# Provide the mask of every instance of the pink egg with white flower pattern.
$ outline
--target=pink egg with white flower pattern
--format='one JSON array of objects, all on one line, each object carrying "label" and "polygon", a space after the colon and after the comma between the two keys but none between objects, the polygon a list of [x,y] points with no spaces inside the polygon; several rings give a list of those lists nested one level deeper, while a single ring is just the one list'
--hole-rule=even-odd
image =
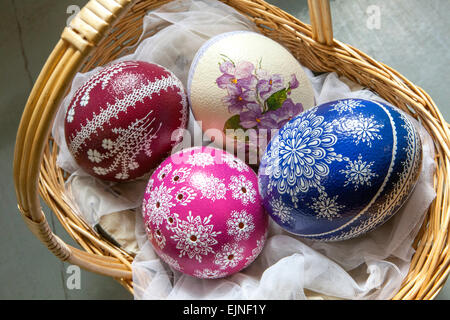
[{"label": "pink egg with white flower pattern", "polygon": [[188,105],[183,83],[170,71],[161,66],[141,61],[122,61],[108,66],[96,73],[78,89],[72,99],[65,116],[65,137],[70,152],[80,167],[90,174],[100,179],[119,182],[131,180],[141,177],[157,166],[171,151],[173,146],[181,139],[182,133],[187,125]]},{"label": "pink egg with white flower pattern", "polygon": [[152,175],[147,186],[143,202],[142,209],[147,235],[159,257],[174,269],[192,276],[211,279],[224,277],[237,272],[251,264],[261,252],[266,239],[268,224],[268,216],[261,204],[256,173],[240,159],[222,150],[208,147],[194,147],[177,152],[162,162]]}]

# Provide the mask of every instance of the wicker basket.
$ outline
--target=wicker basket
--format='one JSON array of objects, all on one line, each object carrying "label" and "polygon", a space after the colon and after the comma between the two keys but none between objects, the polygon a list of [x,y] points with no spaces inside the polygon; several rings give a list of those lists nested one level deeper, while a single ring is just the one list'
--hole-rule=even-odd
[{"label": "wicker basket", "polygon": [[[133,256],[101,237],[76,214],[72,204],[64,194],[64,182],[69,175],[56,166],[57,147],[50,135],[50,129],[60,103],[67,91],[75,74],[80,71],[84,72],[115,59],[129,46],[137,43],[142,29],[142,19],[146,12],[168,2],[152,0],[90,0],[62,33],[61,38],[48,59],[39,76],[29,97],[19,126],[16,143],[14,165],[14,177],[19,210],[30,229],[48,248],[52,253],[62,260],[79,266],[87,270],[115,278],[132,293],[133,289],[131,266]],[[383,98],[404,110],[421,122],[433,137],[436,149],[436,170],[434,180],[437,196],[429,209],[424,223],[414,244],[416,249],[409,272],[394,299],[432,299],[437,295],[447,279],[450,269],[448,228],[449,224],[449,183],[450,134],[449,125],[426,92],[389,67],[376,61],[357,49],[333,39],[329,0],[308,0],[312,25],[308,25],[279,9],[261,0],[229,0],[223,2],[235,8],[254,22],[264,34],[278,41],[288,48],[301,63],[312,70],[320,72],[335,72],[374,90]],[[40,196],[46,202],[68,233],[84,250],[67,245],[52,232],[40,205]]]}]

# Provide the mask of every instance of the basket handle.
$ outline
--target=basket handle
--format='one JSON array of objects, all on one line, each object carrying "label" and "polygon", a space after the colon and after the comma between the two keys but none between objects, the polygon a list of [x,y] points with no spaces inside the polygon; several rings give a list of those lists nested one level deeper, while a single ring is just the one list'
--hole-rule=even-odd
[{"label": "basket handle", "polygon": [[[16,195],[19,210],[27,225],[36,237],[43,242],[52,253],[63,261],[77,265],[87,270],[116,278],[131,279],[132,275],[130,268],[119,262],[100,255],[92,254],[78,249],[66,244],[52,232],[41,208],[39,195],[40,173],[44,152],[53,121],[60,103],[70,85],[71,81],[86,59],[104,36],[138,0],[90,0],[64,30],[58,43],[49,57],[34,85],[26,104],[17,132],[14,159],[14,178]],[[308,0],[309,5],[314,39],[323,44],[331,44],[333,38],[331,24],[331,18],[328,0]],[[157,4],[158,0],[148,0]]]},{"label": "basket handle", "polygon": [[309,11],[311,23],[312,31],[312,36],[313,40],[325,45],[331,46],[333,42],[332,17],[331,16],[330,4],[329,0],[308,0]]},{"label": "basket handle", "polygon": [[61,101],[70,85],[71,81],[93,49],[121,16],[126,13],[137,0],[90,0],[64,30],[60,40],[47,60],[39,76],[34,85],[26,104],[17,132],[14,156],[14,178],[16,195],[19,210],[27,225],[36,237],[56,256],[63,261],[79,266],[89,271],[116,278],[131,279],[132,275],[130,267],[111,258],[86,252],[66,244],[52,232],[44,214],[41,209],[39,194],[40,174],[44,151],[55,115]]}]

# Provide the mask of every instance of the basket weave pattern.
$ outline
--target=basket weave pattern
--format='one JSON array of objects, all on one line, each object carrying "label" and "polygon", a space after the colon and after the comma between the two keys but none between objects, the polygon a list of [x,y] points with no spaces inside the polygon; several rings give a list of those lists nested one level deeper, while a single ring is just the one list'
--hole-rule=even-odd
[{"label": "basket weave pattern", "polygon": [[[64,183],[69,175],[56,166],[58,149],[51,136],[50,131],[55,114],[76,73],[87,71],[116,59],[138,41],[141,34],[143,16],[149,11],[170,1],[148,0],[91,0],[62,32],[61,38],[46,62],[28,99],[17,134],[14,165],[14,177],[19,210],[30,229],[59,259],[78,265],[90,271],[113,277],[133,293],[131,266],[133,256],[101,237],[81,219],[74,204],[64,194]],[[309,0],[311,27],[276,7],[259,0],[224,0],[223,2],[235,8],[255,23],[263,34],[281,43],[305,66],[317,72],[335,72],[375,91],[384,99],[418,119],[433,137],[436,149],[434,185],[437,196],[429,209],[424,222],[414,244],[416,250],[411,263],[410,271],[394,299],[433,299],[444,284],[450,271],[450,259],[448,247],[449,207],[449,186],[446,182],[449,175],[450,139],[449,126],[429,95],[390,67],[376,61],[359,50],[334,39],[332,33],[330,9],[328,0]],[[80,246],[83,250],[67,245],[52,232],[41,208],[39,196],[45,201],[67,232]]]}]

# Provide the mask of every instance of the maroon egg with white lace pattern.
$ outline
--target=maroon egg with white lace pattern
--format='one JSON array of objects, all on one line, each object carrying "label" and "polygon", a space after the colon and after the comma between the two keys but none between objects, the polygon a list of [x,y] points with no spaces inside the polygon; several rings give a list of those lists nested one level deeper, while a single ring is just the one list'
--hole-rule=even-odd
[{"label": "maroon egg with white lace pattern", "polygon": [[170,152],[175,144],[180,141],[183,130],[187,127],[188,107],[185,91],[181,82],[172,72],[161,66],[141,61],[124,61],[107,66],[95,74],[76,91],[67,110],[65,121],[65,137],[69,150],[79,166],[88,173],[100,179],[118,182],[136,179],[146,174],[158,165]]}]

